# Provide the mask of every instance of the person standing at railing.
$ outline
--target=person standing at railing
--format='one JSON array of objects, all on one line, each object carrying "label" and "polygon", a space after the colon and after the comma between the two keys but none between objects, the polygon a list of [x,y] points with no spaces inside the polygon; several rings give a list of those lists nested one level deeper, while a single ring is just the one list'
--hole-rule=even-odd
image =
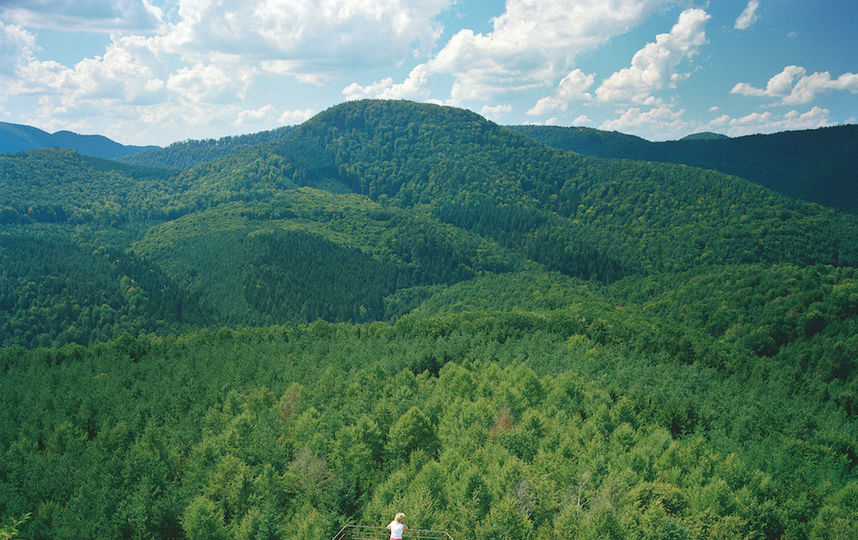
[{"label": "person standing at railing", "polygon": [[408,530],[408,526],[404,524],[405,514],[403,513],[397,513],[394,519],[387,527],[391,532],[390,540],[401,540],[404,531]]}]

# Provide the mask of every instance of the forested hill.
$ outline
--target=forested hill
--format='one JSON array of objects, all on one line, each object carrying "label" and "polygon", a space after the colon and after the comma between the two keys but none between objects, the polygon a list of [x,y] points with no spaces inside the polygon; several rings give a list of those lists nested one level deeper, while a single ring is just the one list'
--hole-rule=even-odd
[{"label": "forested hill", "polygon": [[[852,216],[791,199],[738,178],[685,166],[588,157],[553,149],[465,110],[407,102],[357,101],[333,107],[271,142],[255,145],[183,171],[124,165],[54,148],[0,157],[0,220],[14,237],[41,234],[87,245],[89,252],[104,247],[127,251],[160,270],[207,312],[209,320],[233,324],[264,324],[315,320],[367,321],[394,317],[403,307],[393,308],[404,289],[450,284],[481,274],[536,267],[606,284],[630,276],[689,270],[701,265],[772,264],[858,266],[858,220]],[[358,266],[349,300],[315,298],[327,273],[291,271],[292,261],[323,266],[337,261]],[[16,301],[38,270],[32,275],[19,275],[11,282],[9,321],[35,315],[27,310],[51,304],[51,289],[31,291]],[[34,341],[6,330],[4,339],[23,344],[51,343],[65,332],[54,330]],[[76,321],[85,305],[76,301],[55,313]],[[388,277],[374,283],[370,275]],[[169,326],[164,319],[152,328]],[[50,328],[62,328],[62,319]]]},{"label": "forested hill", "polygon": [[67,131],[60,131],[52,134],[31,126],[0,122],[0,154],[16,152],[37,148],[60,148],[73,149],[85,154],[103,158],[113,158],[148,149],[154,148],[149,146],[129,146],[118,143],[100,135],[82,135]]},{"label": "forested hill", "polygon": [[[858,219],[786,197],[735,177],[684,166],[587,157],[553,149],[465,110],[407,102],[359,100],[331,108],[272,142],[255,145],[184,171],[133,166],[50,149],[0,157],[0,219],[13,237],[31,238],[34,227],[53,242],[85,243],[87,254],[104,247],[131,252],[145,264],[161,270],[170,282],[153,291],[139,286],[149,299],[178,286],[193,300],[181,302],[187,313],[205,312],[205,320],[233,324],[269,324],[283,322],[387,320],[400,314],[435,286],[454,283],[488,272],[503,272],[536,267],[606,284],[628,276],[689,270],[701,265],[773,264],[858,266]],[[39,338],[11,330],[52,304],[53,288],[28,288],[40,271],[36,265],[29,274],[7,275],[9,306],[3,340],[24,345],[61,343],[72,335],[85,344],[87,331],[64,332],[63,326],[77,321],[87,311],[85,299],[69,298],[70,309],[56,310]],[[348,295],[319,296],[340,267],[354,266]],[[167,328],[183,319],[175,314],[153,321],[151,328]],[[401,301],[405,290],[416,287],[411,303]],[[297,272],[298,263],[318,270]],[[138,331],[147,325],[143,321],[128,327]],[[110,267],[93,263],[113,278]],[[116,325],[116,336],[128,329]],[[120,301],[113,311],[126,309]]]},{"label": "forested hill", "polygon": [[858,212],[858,163],[853,157],[858,154],[858,126],[851,125],[730,138],[686,138],[676,141],[652,142],[633,136],[584,128],[524,125],[511,127],[549,146],[595,156],[687,164],[737,175],[787,195],[854,213]]},{"label": "forested hill", "polygon": [[204,162],[213,160],[254,145],[277,140],[294,126],[284,126],[276,129],[250,134],[224,137],[217,139],[189,140],[174,143],[164,148],[156,147],[143,150],[115,158],[119,162],[135,165],[170,168],[190,168]]},{"label": "forested hill", "polygon": [[465,110],[411,102],[366,100],[340,104],[293,128],[232,140],[188,142],[150,153],[143,166],[92,157],[67,149],[40,149],[0,156],[0,536],[16,528],[22,538],[330,538],[347,522],[382,525],[403,510],[414,528],[449,530],[455,538],[855,538],[858,521],[858,217],[780,194],[743,178],[685,165],[597,157],[559,150]]},{"label": "forested hill", "polygon": [[[855,264],[857,242],[849,238],[857,220],[810,204],[795,201],[734,177],[683,166],[602,159],[555,151],[467,111],[412,103],[367,101],[353,102],[329,109],[289,133],[273,149],[296,168],[292,176],[304,183],[329,181],[379,201],[389,201],[404,207],[430,207],[440,219],[512,243],[519,235],[550,236],[557,227],[598,252],[619,251],[610,257],[615,261],[629,254],[647,269],[685,268],[703,263],[792,261],[802,263]],[[563,260],[562,254],[544,254],[548,260]],[[540,249],[571,242],[548,241]]]}]

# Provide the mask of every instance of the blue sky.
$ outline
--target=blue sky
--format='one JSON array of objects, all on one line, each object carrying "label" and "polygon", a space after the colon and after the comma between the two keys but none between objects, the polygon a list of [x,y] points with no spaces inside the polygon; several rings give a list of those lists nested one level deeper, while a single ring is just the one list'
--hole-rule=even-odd
[{"label": "blue sky", "polygon": [[167,144],[180,140],[248,133],[302,121],[343,100],[363,98],[395,98],[446,104],[470,109],[502,124],[547,124],[585,126],[631,133],[655,140],[678,138],[695,131],[716,131],[734,136],[858,122],[858,10],[854,0],[553,0],[77,0],[0,0],[0,89],[0,121],[28,124],[50,131],[66,129],[82,133],[100,133],[127,144]]}]

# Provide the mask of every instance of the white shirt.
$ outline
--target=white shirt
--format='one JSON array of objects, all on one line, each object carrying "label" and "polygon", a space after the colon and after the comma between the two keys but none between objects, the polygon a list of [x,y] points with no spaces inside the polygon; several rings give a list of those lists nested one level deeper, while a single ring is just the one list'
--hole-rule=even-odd
[{"label": "white shirt", "polygon": [[402,539],[403,532],[404,528],[404,524],[397,522],[395,520],[390,523],[389,527],[391,531],[391,538],[396,539]]}]

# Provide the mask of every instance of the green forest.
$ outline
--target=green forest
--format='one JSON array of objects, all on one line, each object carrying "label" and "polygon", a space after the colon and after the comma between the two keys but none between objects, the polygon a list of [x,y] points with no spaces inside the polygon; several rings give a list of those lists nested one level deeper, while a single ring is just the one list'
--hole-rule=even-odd
[{"label": "green forest", "polygon": [[559,149],[464,110],[412,102],[365,100],[340,104],[295,127],[217,141],[189,141],[111,161],[53,148],[0,156],[0,538],[329,539],[346,524],[383,526],[400,511],[411,528],[445,530],[457,539],[780,539],[852,539],[858,536],[858,216],[789,196],[738,176],[684,165],[589,156]]},{"label": "green forest", "polygon": [[858,213],[858,184],[854,181],[858,174],[858,165],[854,158],[857,147],[858,125],[851,124],[807,130],[751,135],[733,138],[711,133],[699,133],[673,141],[653,142],[631,135],[582,127],[569,127],[524,125],[511,127],[547,145],[588,155],[685,164],[736,175],[792,197],[814,202],[852,213]]}]

